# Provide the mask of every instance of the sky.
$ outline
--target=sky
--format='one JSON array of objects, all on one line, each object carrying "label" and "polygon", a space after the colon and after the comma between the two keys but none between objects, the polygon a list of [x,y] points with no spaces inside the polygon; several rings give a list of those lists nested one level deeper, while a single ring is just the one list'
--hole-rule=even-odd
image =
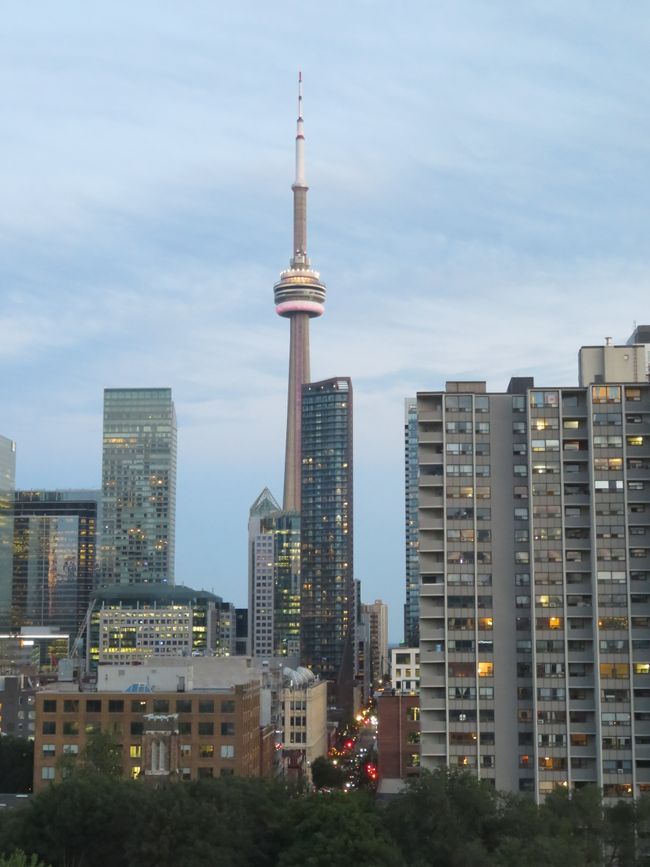
[{"label": "sky", "polygon": [[17,487],[100,487],[102,388],[171,386],[179,419],[176,582],[209,589],[242,606],[247,602],[247,510],[265,485],[281,499],[289,324],[274,314],[272,286],[291,255],[291,193],[297,69],[303,69],[309,203],[309,253],[328,288],[325,316],[311,323],[312,378],[351,375],[354,389],[355,569],[364,601],[388,601],[390,640],[401,640],[404,593],[403,397],[444,387],[446,379],[487,379],[489,390],[504,390],[511,375],[534,375],[542,385],[575,384],[579,346],[626,340],[637,323],[650,323],[650,152],[650,17],[644,0],[480,0],[414,0],[406,6],[377,0],[213,3],[116,0],[110,3],[40,2],[5,7],[0,47],[0,433],[17,441]]}]

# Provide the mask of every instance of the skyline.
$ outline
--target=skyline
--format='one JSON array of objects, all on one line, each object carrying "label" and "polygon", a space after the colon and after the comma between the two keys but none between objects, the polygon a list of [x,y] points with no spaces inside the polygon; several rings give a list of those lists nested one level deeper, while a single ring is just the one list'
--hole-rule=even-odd
[{"label": "skyline", "polygon": [[[309,110],[310,252],[328,282],[328,310],[312,340],[312,380],[350,375],[355,389],[355,574],[362,582],[364,602],[380,597],[390,604],[390,640],[401,638],[404,594],[403,397],[444,386],[445,379],[487,377],[490,391],[505,387],[510,376],[531,374],[543,385],[576,384],[578,346],[628,339],[647,293],[649,196],[647,166],[650,22],[639,3],[620,9],[600,3],[546,4],[514,9],[508,3],[414,4],[408,17],[387,6],[334,4],[316,12],[301,3],[223,11],[197,1],[185,14],[147,2],[134,9],[120,2],[87,18],[81,3],[64,2],[34,18],[22,9],[7,9],[0,65],[6,81],[0,118],[5,159],[0,167],[5,206],[0,217],[0,360],[3,366],[0,433],[17,441],[18,488],[100,487],[102,401],[104,387],[172,387],[179,423],[176,573],[179,581],[245,605],[247,510],[265,485],[281,497],[287,368],[286,326],[273,314],[269,290],[286,263],[290,233],[296,71],[302,67]],[[555,321],[558,303],[567,315]]]}]

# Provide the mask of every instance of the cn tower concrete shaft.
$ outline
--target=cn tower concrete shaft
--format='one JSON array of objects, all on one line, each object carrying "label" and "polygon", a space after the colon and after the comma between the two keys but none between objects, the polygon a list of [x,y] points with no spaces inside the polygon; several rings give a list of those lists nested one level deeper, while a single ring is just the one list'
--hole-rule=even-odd
[{"label": "cn tower concrete shaft", "polygon": [[301,502],[301,484],[302,466],[301,443],[302,399],[302,385],[310,381],[309,315],[305,313],[294,313],[290,319],[290,348],[285,465],[283,504],[284,511],[300,512]]}]

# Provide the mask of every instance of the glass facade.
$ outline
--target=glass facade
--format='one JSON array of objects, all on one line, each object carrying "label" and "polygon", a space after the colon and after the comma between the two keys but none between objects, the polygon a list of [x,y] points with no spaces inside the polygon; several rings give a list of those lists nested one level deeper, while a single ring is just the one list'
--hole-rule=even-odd
[{"label": "glass facade", "polygon": [[18,629],[24,626],[54,626],[75,636],[83,621],[97,577],[96,561],[98,516],[100,491],[19,491],[15,493],[14,514],[12,595],[12,628]]},{"label": "glass facade", "polygon": [[15,443],[6,437],[0,436],[0,630],[7,630],[11,624],[12,563],[13,537],[13,520],[12,509],[15,481]]},{"label": "glass facade", "polygon": [[278,656],[298,655],[300,651],[300,552],[301,548],[300,517],[297,513],[288,513],[282,512],[262,520],[262,531],[270,534],[273,542],[273,653]]},{"label": "glass facade", "polygon": [[353,500],[352,447],[352,384],[348,377],[303,385],[302,404],[301,605],[301,648],[302,662],[323,678],[335,682],[339,691],[351,689],[354,663]]},{"label": "glass facade", "polygon": [[102,489],[103,515],[101,563],[103,583],[174,583],[176,471],[177,432],[174,406],[170,388],[153,389],[105,389],[104,397]]}]

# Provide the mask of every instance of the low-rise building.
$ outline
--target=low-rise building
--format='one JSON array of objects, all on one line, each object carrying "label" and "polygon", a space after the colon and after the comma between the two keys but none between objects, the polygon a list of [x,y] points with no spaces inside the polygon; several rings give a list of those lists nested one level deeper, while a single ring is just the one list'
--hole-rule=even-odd
[{"label": "low-rise building", "polygon": [[16,737],[33,738],[35,731],[35,693],[38,686],[38,675],[9,674],[0,676],[0,736],[7,735]]},{"label": "low-rise building", "polygon": [[36,717],[34,791],[42,789],[47,783],[61,779],[61,757],[82,755],[88,738],[95,732],[108,732],[121,747],[124,775],[138,778],[191,780],[226,775],[258,776],[270,773],[274,744],[272,726],[261,720],[260,676],[245,658],[164,660],[155,666],[99,666],[96,691],[82,692],[67,683],[53,683],[36,694]]},{"label": "low-rise building", "polygon": [[311,765],[316,758],[326,755],[328,747],[327,708],[327,683],[318,679],[310,670],[303,668],[296,669],[284,668],[284,679],[282,693],[282,749],[286,775],[290,778],[311,780],[310,771]]},{"label": "low-rise building", "polygon": [[397,692],[419,693],[420,685],[420,654],[419,647],[399,647],[391,649],[391,688]]},{"label": "low-rise building", "polygon": [[400,790],[405,779],[419,773],[420,761],[420,700],[417,694],[396,692],[395,694],[383,694],[377,698],[377,712],[378,720],[377,737],[379,794],[391,794]]}]

